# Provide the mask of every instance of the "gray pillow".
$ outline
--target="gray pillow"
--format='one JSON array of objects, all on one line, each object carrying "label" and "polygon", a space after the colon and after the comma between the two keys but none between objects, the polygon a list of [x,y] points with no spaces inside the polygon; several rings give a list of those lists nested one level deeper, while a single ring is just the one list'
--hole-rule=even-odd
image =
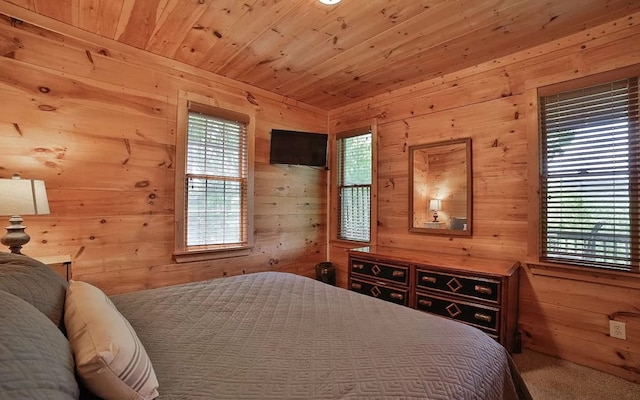
[{"label": "gray pillow", "polygon": [[56,326],[63,328],[64,324],[63,317],[65,295],[68,283],[53,270],[44,264],[27,256],[8,253],[0,253],[0,289],[13,294],[29,303],[48,317]]},{"label": "gray pillow", "polygon": [[0,399],[79,399],[79,389],[74,374],[74,361],[69,343],[62,333],[49,319],[27,302],[7,292],[0,290]]}]

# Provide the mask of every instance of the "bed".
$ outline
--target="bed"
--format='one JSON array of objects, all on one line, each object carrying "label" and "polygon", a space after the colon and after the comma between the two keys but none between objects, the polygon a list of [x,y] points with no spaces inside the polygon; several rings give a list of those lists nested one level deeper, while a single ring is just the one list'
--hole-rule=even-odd
[{"label": "bed", "polygon": [[[142,344],[157,378],[159,399],[346,399],[369,398],[469,399],[531,399],[507,351],[487,335],[472,327],[288,273],[264,272],[111,296],[107,300],[125,320]],[[57,315],[54,309],[65,309],[63,292],[43,287],[54,281],[66,290],[66,282],[59,282],[47,267],[23,256],[8,258],[3,253],[0,257],[0,304],[17,303],[19,299],[3,300],[2,296],[20,297],[39,312],[20,310],[21,318],[15,318],[16,306],[0,307],[0,348],[13,348],[11,329],[22,329],[20,336],[30,338],[29,329],[44,331],[41,325],[48,321],[57,330],[65,330],[64,315]],[[36,384],[30,376],[22,377],[24,365],[3,354],[0,358],[0,398],[17,388],[28,394],[48,389],[46,398],[92,397],[74,371],[74,356],[62,355],[65,367],[38,372]],[[36,326],[7,327],[15,319],[39,320]],[[68,388],[60,382],[70,380],[69,373],[78,382],[78,389],[70,382]],[[66,336],[51,333],[63,348]],[[20,351],[31,352],[24,340],[19,345]],[[38,287],[28,293],[15,285]],[[36,298],[44,295],[57,298],[50,301]]]}]

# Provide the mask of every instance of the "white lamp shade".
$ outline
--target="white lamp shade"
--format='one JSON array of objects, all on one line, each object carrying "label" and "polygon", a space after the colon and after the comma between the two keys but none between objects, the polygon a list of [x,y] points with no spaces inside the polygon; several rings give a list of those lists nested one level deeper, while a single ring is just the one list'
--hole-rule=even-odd
[{"label": "white lamp shade", "polygon": [[322,3],[328,5],[333,5],[338,3],[342,0],[318,0]]},{"label": "white lamp shade", "polygon": [[50,212],[44,180],[36,180],[22,179],[14,177],[13,179],[0,179],[0,216],[27,215],[36,215],[49,214]]},{"label": "white lamp shade", "polygon": [[437,199],[432,199],[431,201],[430,199],[429,208],[432,210],[437,211],[441,209],[441,200]]}]

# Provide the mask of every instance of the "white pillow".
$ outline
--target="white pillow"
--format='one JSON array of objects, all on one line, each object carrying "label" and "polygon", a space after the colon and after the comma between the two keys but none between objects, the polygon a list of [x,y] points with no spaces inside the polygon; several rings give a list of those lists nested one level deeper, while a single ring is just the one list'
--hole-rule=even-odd
[{"label": "white pillow", "polygon": [[77,373],[87,388],[97,395],[107,400],[114,399],[137,399],[141,400],[152,399],[158,396],[158,382],[149,358],[142,344],[128,321],[123,317],[110,300],[101,290],[87,283],[78,281],[70,281],[66,294],[64,320],[68,338],[74,355]]}]

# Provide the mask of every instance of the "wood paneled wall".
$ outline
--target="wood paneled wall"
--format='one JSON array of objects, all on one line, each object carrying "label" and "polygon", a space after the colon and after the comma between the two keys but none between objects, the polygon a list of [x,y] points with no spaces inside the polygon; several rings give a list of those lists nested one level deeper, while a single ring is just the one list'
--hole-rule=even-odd
[{"label": "wood paneled wall", "polygon": [[[49,216],[25,216],[25,224],[32,240],[22,251],[33,256],[69,254],[73,257],[72,277],[93,283],[110,293],[114,293],[236,274],[269,270],[287,271],[312,276],[316,263],[326,259],[326,171],[317,168],[268,164],[271,128],[315,131],[326,131],[327,112],[154,55],[80,30],[24,10],[24,22],[4,16],[0,20],[0,161],[0,177],[7,178],[18,172],[25,178],[43,179],[47,186],[51,212]],[[176,264],[173,260],[175,137],[178,90],[209,96],[228,103],[247,105],[256,109],[255,222],[255,246],[250,256],[207,262]]]},{"label": "wood paneled wall", "polygon": [[[537,117],[529,94],[537,87],[640,63],[640,13],[543,45],[413,86],[330,111],[329,130],[334,134],[375,118],[378,122],[378,233],[374,241],[381,245],[482,258],[488,257],[527,262],[529,234],[528,216],[530,179],[527,158],[538,150],[528,142],[527,133]],[[594,367],[634,381],[640,381],[640,277],[630,278],[623,287],[613,279],[584,279],[583,275],[569,273],[559,276],[534,275],[528,265],[522,275],[519,327],[523,335],[524,346]],[[408,212],[408,147],[414,145],[464,137],[472,138],[473,158],[473,237],[444,237],[409,233],[407,228]],[[339,284],[346,285],[346,253],[343,244],[331,243],[330,258],[339,268]],[[627,321],[627,342],[609,337],[609,319],[615,316]]]}]

